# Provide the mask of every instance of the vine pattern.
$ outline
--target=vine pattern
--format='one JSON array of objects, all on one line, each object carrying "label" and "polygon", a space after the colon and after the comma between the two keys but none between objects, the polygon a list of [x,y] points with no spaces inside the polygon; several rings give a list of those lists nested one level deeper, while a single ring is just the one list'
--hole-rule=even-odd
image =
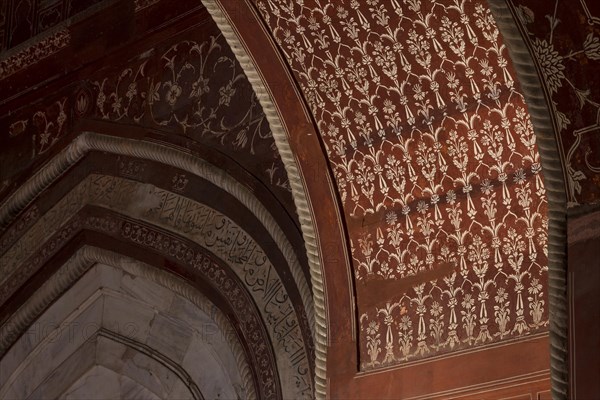
[{"label": "vine pattern", "polygon": [[[535,6],[518,0],[512,0],[508,2],[517,17],[515,21],[525,33],[524,38],[541,73],[542,83],[545,87],[550,112],[558,139],[559,153],[564,167],[567,186],[568,208],[600,201],[600,132],[600,96],[597,81],[593,79],[599,67],[600,57],[600,9],[595,2],[581,0],[572,4],[553,1]],[[573,25],[577,25],[580,30],[577,35],[573,34]]]},{"label": "vine pattern", "polygon": [[[262,181],[293,214],[294,206],[287,174],[271,133],[268,123],[254,91],[227,43],[215,26],[207,26],[205,30],[192,32],[186,35],[189,40],[172,40],[159,44],[125,64],[106,67],[85,77],[83,81],[65,88],[56,95],[0,119],[0,125],[5,126],[13,150],[31,155],[16,162],[5,161],[1,167],[3,180],[0,187],[7,186],[28,164],[29,160],[43,157],[54,146],[64,145],[68,133],[76,129],[80,119],[96,119],[122,124],[132,124],[160,132],[164,139],[179,144],[194,141],[206,148],[215,149],[233,159]],[[26,135],[33,137],[32,141],[23,140]]]},{"label": "vine pattern", "polygon": [[95,98],[95,113],[100,119],[122,122],[132,122],[146,126],[158,127],[221,147],[231,154],[240,154],[244,157],[264,157],[260,164],[262,179],[271,185],[289,193],[291,189],[267,121],[260,105],[242,70],[222,36],[217,34],[204,41],[180,41],[170,46],[158,56],[124,68],[119,73],[92,81]]}]

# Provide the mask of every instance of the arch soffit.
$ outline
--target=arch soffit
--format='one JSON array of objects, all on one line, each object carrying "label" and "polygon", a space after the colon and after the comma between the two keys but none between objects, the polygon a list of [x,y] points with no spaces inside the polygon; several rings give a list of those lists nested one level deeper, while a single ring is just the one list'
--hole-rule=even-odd
[{"label": "arch soffit", "polygon": [[[565,254],[565,188],[562,169],[557,153],[556,138],[553,132],[537,71],[532,68],[532,64],[527,52],[520,42],[519,34],[511,20],[504,1],[489,0],[490,6],[499,27],[505,37],[528,107],[534,127],[544,175],[545,185],[548,192],[548,206],[549,228],[548,253],[550,289],[552,359],[551,363],[554,395],[563,398],[566,394],[566,366],[565,361],[566,347]],[[246,33],[244,25],[258,24],[265,31],[258,18],[236,18],[240,8],[245,8],[243,14],[252,13],[252,7],[245,1],[243,6],[233,6],[228,0],[203,1],[221,30],[227,32],[225,36],[233,49],[247,75],[252,76],[251,82],[258,93],[268,93],[268,96],[258,96],[264,109],[270,109],[272,119],[278,117],[271,112],[274,107],[279,114],[286,114],[286,109],[278,106],[275,94],[266,90],[283,82],[274,80],[272,74],[260,74],[260,62],[251,56],[260,53],[259,47]],[[317,378],[323,386],[317,386],[320,391],[318,395],[325,396],[325,387],[322,378],[326,372],[323,360],[326,353],[324,346],[327,342],[327,327],[322,327],[322,336],[317,338],[318,352],[322,359],[318,366]],[[293,155],[296,151],[287,141],[293,142],[293,131],[288,129],[285,134],[279,136],[276,143],[290,149]],[[312,278],[325,282],[324,274],[313,266]],[[291,181],[297,179],[298,174],[293,165],[287,170]],[[317,305],[317,313],[325,318],[325,307],[321,308]],[[308,191],[304,197],[310,199],[310,186],[304,186]],[[288,156],[284,161],[287,167],[292,163]],[[324,292],[326,285],[322,283],[318,290]],[[291,89],[297,91],[296,86],[289,81]],[[319,299],[320,304],[326,304],[326,299]],[[295,201],[298,202],[298,195],[294,192]],[[314,260],[312,265],[319,265]],[[302,160],[297,158],[301,165]],[[310,204],[304,206],[310,208]]]}]

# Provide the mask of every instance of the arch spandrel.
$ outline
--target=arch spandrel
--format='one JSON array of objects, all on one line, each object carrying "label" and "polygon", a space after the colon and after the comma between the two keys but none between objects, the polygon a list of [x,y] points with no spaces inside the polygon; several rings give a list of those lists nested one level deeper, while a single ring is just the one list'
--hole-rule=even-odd
[{"label": "arch spandrel", "polygon": [[6,154],[1,161],[0,179],[3,183],[0,189],[2,196],[9,197],[24,180],[83,131],[108,131],[103,127],[119,124],[110,128],[112,135],[147,139],[189,149],[192,153],[209,154],[213,163],[238,164],[248,173],[258,177],[258,182],[266,187],[292,218],[297,218],[286,173],[264,113],[249,82],[223,36],[206,12],[200,8],[190,28],[167,37],[159,35],[136,47],[125,57],[122,51],[108,54],[106,62],[101,68],[88,67],[82,74],[83,79],[68,82],[65,88],[25,105],[21,104],[1,114],[0,124],[9,134],[1,140],[14,150],[14,154]]}]

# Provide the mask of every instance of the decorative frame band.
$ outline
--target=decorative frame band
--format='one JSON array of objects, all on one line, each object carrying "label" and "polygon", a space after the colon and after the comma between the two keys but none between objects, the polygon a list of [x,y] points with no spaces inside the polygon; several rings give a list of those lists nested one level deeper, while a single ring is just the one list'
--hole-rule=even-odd
[{"label": "decorative frame band", "polygon": [[203,0],[202,2],[227,41],[256,94],[268,122],[278,150],[286,170],[297,210],[305,244],[310,269],[313,295],[314,311],[315,365],[315,398],[320,399],[326,398],[327,383],[326,368],[326,361],[328,337],[323,266],[315,226],[309,207],[308,198],[299,169],[297,161],[289,143],[287,133],[283,126],[281,118],[272,98],[256,68],[241,42],[240,38],[225,14],[224,9],[219,0]]},{"label": "decorative frame band", "polygon": [[38,40],[33,44],[4,59],[0,59],[0,80],[5,79],[21,70],[26,68],[58,52],[69,45],[71,40],[71,35],[69,30],[65,28],[51,33]]},{"label": "decorative frame band", "polygon": [[291,274],[298,288],[313,336],[314,338],[314,313],[312,296],[301,267],[292,247],[281,228],[263,204],[245,187],[224,171],[193,155],[168,147],[148,142],[110,136],[89,132],[84,132],[57,155],[49,161],[0,205],[0,229],[6,228],[16,217],[23,210],[48,187],[89,152],[94,150],[155,161],[187,171],[200,177],[221,188],[234,197],[255,215],[273,239],[290,267]]}]

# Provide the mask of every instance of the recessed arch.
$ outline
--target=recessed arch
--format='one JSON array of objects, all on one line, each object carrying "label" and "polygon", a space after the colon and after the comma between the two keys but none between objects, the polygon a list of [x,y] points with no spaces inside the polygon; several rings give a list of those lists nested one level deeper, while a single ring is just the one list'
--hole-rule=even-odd
[{"label": "recessed arch", "polygon": [[[163,368],[167,375],[159,374],[164,383],[148,389],[162,398],[174,389],[172,379],[180,379],[191,398],[202,398],[201,392],[211,397],[236,387],[223,381],[224,387],[216,391],[213,385],[220,382],[209,377],[220,368],[238,368],[227,373],[235,380],[234,375],[239,374],[237,379],[247,398],[257,398],[247,357],[227,317],[194,287],[170,273],[110,251],[91,246],[83,246],[4,324],[4,330],[11,329],[13,336],[28,328],[40,330],[31,342],[25,334],[12,347],[3,362],[3,388],[5,392],[16,386],[14,381],[19,379],[23,365],[33,363],[18,357],[35,358],[42,351],[54,351],[53,363],[46,363],[44,368],[51,368],[69,347],[80,349],[92,340],[96,355],[85,362],[98,364],[117,371],[127,365],[143,374],[148,373],[138,368],[145,363],[141,359],[132,365],[127,364],[127,357],[122,360],[111,358],[111,353],[130,350],[151,361],[155,367],[147,367],[152,371]],[[157,345],[161,338],[157,333],[158,315],[162,315],[160,324],[167,324],[181,320],[188,328],[188,346],[181,347],[186,339],[182,336],[176,346]],[[124,350],[99,348],[100,336]],[[208,345],[216,347],[204,355],[203,360],[196,360],[197,351]],[[204,320],[217,329],[205,330],[208,325],[197,324]],[[19,367],[7,381],[7,375],[15,367]],[[42,372],[39,367],[34,366],[37,375]],[[209,371],[207,361],[214,361]],[[125,310],[131,307],[135,309],[134,313]],[[222,357],[223,362],[219,362],[215,357]],[[55,350],[44,348],[55,346]],[[32,328],[31,320],[36,320]]]},{"label": "recessed arch", "polygon": [[[400,60],[395,63],[398,73],[401,69],[413,67],[413,73],[420,62],[407,61],[409,41],[404,39],[413,27],[417,34],[425,35],[421,43],[435,49],[428,53],[435,58],[438,55],[449,53],[451,50],[446,44],[447,41],[434,31],[427,31],[429,17],[437,11],[440,17],[450,9],[456,10],[464,18],[450,17],[449,22],[458,27],[457,30],[463,29],[463,32],[478,48],[473,50],[473,54],[485,48],[481,45],[486,34],[496,37],[497,33],[493,26],[497,25],[504,34],[496,43],[497,46],[487,52],[493,62],[497,55],[499,63],[508,61],[514,68],[492,68],[492,73],[498,73],[500,86],[485,88],[484,81],[464,79],[465,89],[477,96],[463,104],[470,103],[473,107],[480,107],[473,104],[476,99],[480,104],[496,99],[498,102],[498,93],[509,89],[512,93],[516,85],[516,91],[525,92],[527,117],[521,121],[525,126],[528,118],[533,121],[542,165],[541,171],[544,174],[545,185],[538,185],[542,180],[535,152],[531,153],[532,165],[524,164],[527,177],[530,176],[527,168],[531,167],[531,175],[535,175],[536,188],[541,194],[545,189],[549,200],[548,224],[544,227],[545,221],[538,227],[542,231],[547,230],[550,277],[548,280],[540,264],[540,275],[544,277],[542,286],[546,296],[547,290],[550,289],[550,343],[554,356],[552,357],[552,373],[554,382],[554,394],[559,397],[565,395],[566,389],[560,388],[560,385],[566,384],[567,376],[560,376],[562,370],[566,370],[566,365],[556,367],[561,359],[564,360],[566,345],[565,343],[566,324],[560,321],[561,315],[556,314],[557,303],[562,308],[560,311],[567,311],[560,296],[565,292],[564,280],[560,273],[560,265],[553,265],[553,260],[559,259],[562,254],[564,261],[564,226],[560,227],[560,220],[565,214],[561,196],[564,198],[564,183],[551,174],[560,170],[560,165],[550,165],[549,158],[556,151],[555,141],[543,142],[540,132],[544,129],[539,127],[548,121],[542,96],[527,96],[531,88],[533,92],[539,89],[539,82],[528,82],[528,79],[540,74],[530,68],[529,70],[521,68],[532,60],[525,60],[527,54],[519,45],[512,43],[519,32],[503,26],[502,18],[507,19],[510,26],[512,17],[506,14],[505,4],[490,1],[490,5],[480,0],[456,1],[451,3],[428,2],[418,0],[403,3],[395,0],[388,3],[375,0],[344,9],[344,4],[340,4],[341,11],[334,6],[315,7],[311,2],[294,3],[288,10],[283,0],[248,0],[243,2],[229,1],[229,0],[206,1],[207,8],[223,33],[216,35],[223,46],[225,34],[242,66],[255,81],[254,86],[260,88],[256,91],[264,107],[269,108],[270,122],[275,125],[275,130],[283,135],[277,139],[284,152],[289,150],[289,157],[286,156],[288,167],[292,169],[292,183],[296,185],[295,193],[300,193],[299,202],[308,211],[301,217],[304,235],[307,239],[309,257],[311,257],[312,274],[319,282],[314,287],[317,296],[322,299],[316,302],[317,316],[316,317],[317,344],[317,397],[335,396],[338,393],[345,393],[349,395],[372,395],[372,393],[381,393],[381,397],[392,394],[390,387],[409,386],[410,376],[419,376],[415,371],[425,371],[424,376],[441,374],[439,367],[436,371],[435,368],[420,368],[428,363],[433,366],[437,363],[438,367],[444,364],[444,359],[436,347],[433,356],[426,356],[427,351],[432,348],[430,339],[421,340],[416,352],[409,342],[402,350],[399,333],[403,307],[406,307],[413,313],[417,307],[419,293],[400,296],[393,293],[400,287],[410,291],[411,278],[400,283],[391,279],[389,282],[377,282],[381,275],[381,264],[377,264],[382,258],[371,263],[373,260],[365,260],[359,253],[371,253],[373,243],[378,242],[375,251],[380,251],[383,246],[379,242],[386,243],[386,226],[406,222],[406,231],[414,229],[408,224],[412,222],[414,225],[417,215],[412,218],[402,216],[404,210],[397,205],[406,206],[408,210],[421,208],[421,211],[428,209],[438,212],[438,206],[441,206],[438,190],[434,187],[428,189],[429,191],[412,202],[403,199],[393,198],[393,195],[383,197],[390,203],[372,201],[372,204],[364,204],[357,206],[347,214],[347,201],[354,194],[349,188],[351,185],[345,188],[346,180],[344,174],[340,174],[339,164],[332,167],[331,158],[338,152],[347,158],[357,151],[366,153],[369,144],[374,142],[376,147],[381,142],[394,141],[387,136],[396,135],[399,139],[408,132],[397,126],[390,130],[382,112],[383,104],[378,104],[377,96],[369,98],[367,96],[361,99],[359,95],[355,100],[354,106],[344,115],[348,121],[328,125],[318,117],[320,110],[335,102],[336,89],[328,93],[317,86],[323,85],[324,88],[329,82],[332,88],[337,83],[337,93],[343,97],[345,93],[355,91],[359,84],[344,82],[347,76],[339,80],[329,67],[343,64],[333,48],[333,56],[328,56],[321,51],[328,46],[327,41],[338,43],[345,36],[340,20],[346,17],[337,17],[335,14],[349,12],[349,18],[359,22],[357,30],[367,31],[366,35],[380,36],[376,31],[380,25],[387,29],[390,37],[400,38],[396,44],[400,47],[394,47]],[[439,107],[430,115],[425,106],[418,114],[397,98],[388,107],[395,106],[403,119],[404,111],[409,121],[403,129],[417,121],[417,132],[426,131],[429,122],[443,117],[444,119],[449,108],[444,109],[443,104],[452,104],[454,100],[449,99],[445,94],[435,89],[435,84],[444,86],[445,81],[437,80],[431,75],[413,84],[419,83],[419,90],[424,88],[433,95],[428,100]],[[359,119],[354,109],[363,109],[363,117],[366,116],[368,123],[359,135],[355,129],[347,137],[340,135],[342,139],[351,139],[354,133],[356,140],[334,147],[327,135],[333,136],[336,128],[343,130],[342,125],[349,122],[356,128],[353,118]],[[33,204],[25,196],[18,200],[17,197],[25,192],[17,192],[10,201],[12,204],[26,204],[11,210],[3,208],[0,213],[7,211],[5,221],[9,221],[14,217],[27,225],[27,219],[36,219],[40,215],[35,213],[35,208],[26,205]],[[474,336],[471,331],[466,349],[456,350],[454,347],[458,342],[454,336],[448,336],[453,354],[459,361],[463,350],[465,354],[471,351],[472,340],[476,345],[485,344],[490,355],[498,354],[497,350],[504,345],[501,343],[497,347],[488,346],[490,340],[487,330],[482,330]],[[446,296],[449,302],[457,301],[459,305],[464,298],[461,296],[470,290],[470,295],[490,294],[480,288],[464,290],[464,285],[470,286],[472,281],[458,287],[456,293],[449,287],[448,292],[460,295],[443,295],[444,288],[441,283],[430,290],[430,285],[425,293],[428,296],[438,296],[437,300]],[[505,188],[514,179],[521,181],[524,177],[520,172],[507,168],[508,174],[493,183],[491,190],[489,186],[475,184],[475,192],[493,190],[502,186]],[[429,316],[430,310],[426,309],[426,313],[416,317],[414,313],[411,316],[412,329],[435,334],[435,329],[430,327],[428,318],[435,320],[436,316]],[[475,300],[479,320],[497,317],[493,308],[493,293],[486,305],[486,300]],[[494,262],[506,261],[507,254],[492,241],[499,238],[485,234],[483,240],[484,246],[496,245],[492,251]],[[388,79],[381,74],[377,77],[377,73],[381,73],[380,62],[364,61],[367,73],[373,78],[368,84],[378,86],[378,78]],[[56,145],[48,154],[58,153],[60,147],[78,135],[77,129],[94,131],[94,124],[86,125],[89,121],[79,126],[66,137],[63,136],[63,143]],[[539,254],[544,251],[543,234],[534,238],[535,243],[532,243],[532,236],[525,240],[525,246]],[[367,54],[377,58],[377,49],[371,51],[377,43],[360,40],[365,45],[352,51]],[[159,143],[164,139],[167,143],[170,139],[160,135],[148,135],[141,134],[128,136],[144,141]],[[189,43],[183,34],[178,34],[177,39],[161,42],[159,56],[168,54],[161,51],[175,43]],[[519,311],[525,312],[525,319],[528,312],[539,312],[529,308],[534,300],[528,300],[526,297],[510,298],[511,305],[525,301],[525,307]],[[544,305],[543,318],[533,317],[530,322],[534,329],[547,324],[548,303]],[[382,175],[376,176],[373,185],[376,189],[380,186],[393,192],[395,189]],[[15,236],[18,237],[22,231],[9,230],[10,234],[2,237],[1,248],[10,247],[13,243],[12,233],[17,232]],[[315,36],[311,31],[316,26],[323,22],[320,18],[330,18],[334,22],[327,25],[321,25],[322,30],[317,30],[315,33],[322,35],[313,42],[310,35]],[[438,318],[438,329],[439,329],[439,321],[452,324],[460,321],[460,315],[448,318],[449,308],[441,318]],[[431,9],[424,10],[428,19],[405,16],[413,12],[419,12],[417,9],[424,4],[426,8],[431,5]],[[466,74],[478,73],[480,67],[485,70],[490,64],[479,64],[479,61],[485,62],[485,56],[470,65],[472,71]],[[303,71],[296,62],[299,58],[311,59],[314,64],[309,70]],[[510,129],[506,129],[507,137],[503,145],[519,142],[519,136],[512,131],[512,139]],[[475,135],[482,133],[475,116],[475,120],[465,120]],[[436,395],[458,395],[459,391],[453,392],[449,385],[441,384],[442,389]],[[293,53],[286,45],[285,35],[291,40],[297,39],[298,52]],[[550,385],[545,373],[551,371],[542,362],[537,364],[544,369],[544,374],[540,373],[540,379],[545,381],[540,385]],[[530,279],[539,271],[533,270],[526,279],[526,284],[536,290],[538,281],[533,284]],[[409,148],[404,139],[392,145],[400,154],[403,150],[399,146],[405,145],[405,150]],[[431,253],[421,241],[419,244],[424,261]],[[457,187],[459,192],[462,189],[470,200],[469,196],[475,196],[468,185]],[[475,140],[469,144],[475,147],[481,146],[475,153],[486,153],[487,149]],[[399,268],[405,268],[410,259],[405,255],[397,255],[402,265]],[[442,146],[441,153],[446,157],[445,138],[442,130],[442,141],[433,140]],[[102,210],[91,206],[88,211],[96,215],[107,212],[109,207]],[[360,160],[353,160],[348,169],[356,174]],[[180,140],[180,137],[165,147],[172,145],[186,147],[185,140]],[[386,315],[397,318],[385,331],[387,323],[383,320]],[[535,226],[530,221],[526,227],[520,222],[513,221],[513,226],[520,225],[520,228],[530,229]],[[507,115],[506,108],[496,110],[505,119],[513,116],[510,111]],[[404,384],[396,383],[394,386],[385,379],[408,379]],[[506,44],[511,52],[511,57],[501,59],[500,54],[507,51],[503,44]],[[324,60],[327,59],[330,64],[322,65],[313,56],[313,51]],[[365,337],[371,335],[373,348],[365,348]],[[352,188],[358,193],[357,198],[368,192],[368,182],[366,185],[367,190],[362,193],[359,185]],[[379,5],[381,12],[377,18],[374,10],[368,10],[369,6]],[[543,345],[548,338],[547,330],[538,335],[544,338],[537,343]],[[319,73],[331,73],[330,81],[318,78]],[[415,95],[410,83],[407,87],[409,88],[407,93],[404,93],[410,99]],[[9,182],[11,192],[23,180]],[[288,214],[293,216],[293,207],[288,206],[291,203],[284,201]],[[385,27],[385,20],[390,17],[397,23]],[[88,85],[94,79],[102,78],[101,74],[93,74],[87,82]],[[310,87],[304,79],[308,76],[317,85]],[[17,125],[14,131],[11,125],[11,134],[18,135],[21,125]],[[358,238],[350,233],[363,230],[364,236]],[[519,370],[519,362],[511,363],[509,369]],[[394,272],[383,279],[395,278],[403,274]],[[364,107],[368,104],[380,110],[371,112]],[[441,275],[424,274],[441,282]],[[530,352],[540,356],[545,350],[539,350],[539,347]],[[467,201],[464,211],[472,211],[472,204]],[[455,70],[461,80],[463,69],[457,67]],[[52,179],[46,181],[49,190],[55,184]],[[512,204],[515,217],[523,217],[518,211],[514,211],[516,204]],[[501,342],[506,334],[503,327],[499,334]],[[379,160],[373,163],[381,167],[381,157],[372,155]],[[216,29],[212,26],[208,30],[213,38]],[[410,18],[414,24],[411,26],[406,26],[405,21]],[[67,175],[62,173],[68,170],[56,174],[58,180]],[[523,317],[519,326],[526,331],[528,325],[522,323]],[[467,257],[462,260],[461,269],[465,269]],[[473,369],[464,369],[467,375],[473,375]],[[202,10],[203,23],[207,22],[205,10]],[[42,166],[39,164],[26,172],[27,174]],[[111,102],[103,101],[104,112]],[[37,141],[40,137],[40,132],[35,133],[33,140]],[[540,215],[545,215],[543,206],[537,210]],[[448,341],[443,346],[438,342],[433,345],[448,348]],[[502,274],[509,275],[511,272],[501,271],[499,276],[503,279]],[[510,315],[512,325],[516,317],[524,316]],[[464,380],[466,386],[470,382],[475,385],[481,383]],[[490,8],[494,12],[495,22],[489,13]],[[494,328],[494,324],[476,323]],[[388,210],[389,205],[392,212],[384,214],[382,210]],[[24,141],[27,135],[21,135],[18,140]],[[394,302],[384,303],[386,296]],[[361,211],[374,209],[374,212],[366,212],[366,216]],[[82,231],[81,235],[86,237],[90,232]],[[365,279],[366,285],[355,285]],[[320,96],[322,101],[317,103],[314,99]],[[461,306],[465,310],[468,307],[460,305],[455,311],[458,312]],[[349,48],[353,46],[353,43],[344,42]],[[441,61],[447,66],[453,61]],[[269,203],[263,200],[263,204],[269,209]],[[403,34],[398,30],[404,23]],[[366,303],[371,309],[364,312]],[[382,385],[372,383],[383,381],[386,383]],[[540,297],[542,301],[548,301],[547,297]],[[197,156],[194,150],[189,151],[192,155]],[[506,327],[505,322],[495,322]],[[424,394],[429,389],[421,387]],[[155,3],[155,10],[162,9]],[[371,388],[376,387],[376,392],[370,392]],[[87,114],[97,118],[99,114]],[[70,109],[68,100],[65,110]],[[21,124],[27,124],[27,120],[22,120]],[[479,282],[480,286],[485,286],[485,282]],[[399,14],[399,21],[393,13]],[[33,129],[26,129],[28,135]],[[494,182],[495,175],[489,175]],[[282,10],[287,16],[281,17]],[[438,195],[437,199],[428,194]],[[447,271],[450,272],[450,266],[446,265]],[[496,121],[501,126],[500,117]],[[475,19],[481,25],[474,24]],[[125,68],[130,65],[118,65]],[[115,90],[117,96],[122,93]],[[381,342],[377,343],[377,334]],[[295,24],[299,25],[296,33]],[[336,44],[331,44],[330,51]],[[519,164],[517,161],[514,166],[517,168]],[[489,383],[492,388],[496,383]],[[58,101],[56,105],[65,104]],[[432,21],[438,18],[434,15]],[[549,282],[549,287],[543,286]],[[379,289],[379,294],[373,294]],[[112,114],[119,114],[119,110]],[[506,121],[502,121],[503,128]],[[362,239],[364,246],[358,239]],[[416,360],[422,356],[423,360]],[[470,279],[474,280],[473,273]],[[525,365],[530,359],[524,361]],[[320,51],[317,44],[321,45]],[[134,63],[135,68],[139,63]],[[385,253],[389,248],[380,253]],[[450,273],[445,278],[450,278]],[[509,350],[508,342],[505,343]],[[414,244],[420,241],[410,242]],[[370,324],[373,323],[373,327],[370,328]],[[435,387],[439,382],[436,380]],[[364,147],[361,143],[364,140]],[[408,395],[408,392],[401,392]]]},{"label": "recessed arch", "polygon": [[[113,142],[113,149],[122,149],[115,153],[121,155],[127,155],[160,162],[164,162],[165,158],[175,157],[165,163],[168,165],[172,165],[201,177],[217,187],[221,187],[225,186],[224,191],[230,196],[240,202],[242,206],[248,208],[259,224],[262,224],[268,236],[261,239],[267,244],[275,244],[275,248],[279,254],[283,257],[284,264],[289,265],[293,264],[296,266],[289,269],[287,280],[302,279],[304,287],[304,293],[310,295],[310,290],[306,285],[305,276],[298,263],[295,253],[284,234],[279,228],[263,205],[255,199],[251,193],[243,186],[235,183],[227,174],[220,172],[197,158],[169,149],[149,143],[132,141],[128,141],[126,146],[120,146]],[[305,311],[307,309],[302,308],[302,316],[300,320],[296,318],[295,313],[287,317],[289,326],[283,323],[280,328],[286,326],[290,329],[295,330],[293,334],[289,335],[289,332],[283,335],[285,332],[280,333],[274,330],[271,331],[272,341],[280,350],[285,346],[287,352],[294,352],[293,357],[291,354],[283,357],[290,357],[289,362],[293,364],[297,371],[292,372],[291,375],[286,374],[284,385],[287,389],[287,397],[292,397],[297,396],[289,390],[299,390],[311,392],[312,380],[311,374],[312,366],[310,366],[311,361],[310,348],[312,339],[311,334],[312,327],[308,315],[312,310],[312,306]],[[63,153],[51,161],[48,165],[54,165],[56,175],[51,174],[39,174],[22,187],[24,189],[37,187],[37,195],[34,194],[20,205],[24,206],[38,198],[40,193],[51,184],[56,176],[60,175],[70,168],[77,161],[84,157],[87,152],[91,150],[101,150],[108,151],[110,146],[106,147],[106,144],[116,140],[118,141],[123,139],[88,133],[80,137],[84,141],[92,138],[93,145],[86,148],[86,145],[81,146],[81,142],[75,142],[72,147],[67,147]],[[22,253],[25,247],[33,246],[34,249],[40,242],[35,238],[36,234],[31,235],[31,232],[25,234],[21,240],[34,239],[27,245],[19,244],[19,241],[15,242],[10,241],[5,243],[4,251],[8,251],[4,256],[7,261],[3,267],[11,269],[19,263],[28,252]],[[297,306],[292,306],[282,285],[277,282],[273,287],[269,289],[270,293],[277,294],[277,302],[285,305],[285,307],[279,310],[275,309],[267,309],[269,305],[265,304],[265,309],[268,314],[264,314],[265,322],[270,318],[274,321],[269,322],[270,326],[278,322],[282,312],[288,312],[283,309],[286,307],[291,310]],[[71,204],[64,211],[71,207],[71,212],[76,212],[80,207],[86,203],[85,199],[89,195],[93,197],[97,191],[83,183],[80,189],[76,189],[72,193],[61,200],[63,205]],[[60,211],[45,210],[46,216],[42,216],[40,220],[53,221],[49,226],[57,227],[69,216],[69,211],[65,214]],[[130,184],[138,185],[141,191],[139,200],[142,204],[148,200],[142,192],[146,193],[152,186],[142,184],[129,180]],[[234,262],[238,258],[227,254],[225,249],[218,250],[219,245],[215,254],[228,260],[224,263]],[[192,204],[181,195],[176,193],[171,193],[166,196],[172,197],[182,204],[181,201],[192,206]],[[195,231],[200,235],[200,230],[193,224],[186,228],[182,227],[185,235]],[[155,201],[151,201],[150,207],[157,206],[162,203],[165,197],[155,197]],[[10,204],[15,205],[19,203],[14,200],[20,197],[19,191],[5,205]],[[79,150],[86,149],[77,156],[69,158],[74,148]],[[271,274],[268,283],[270,286],[275,281],[275,275]],[[221,215],[223,221],[229,225],[234,226],[224,215]],[[192,159],[192,164],[188,164],[184,161],[181,163],[181,157],[187,158],[188,161]],[[131,215],[134,219],[144,216],[135,213]],[[124,192],[116,197],[127,198],[127,194]],[[296,381],[298,376],[303,380],[302,384]],[[213,219],[214,211],[207,210]],[[298,293],[302,298],[302,289],[298,288]],[[4,297],[9,296],[11,292],[4,292]],[[116,203],[109,207],[117,206],[116,211],[120,207]],[[108,178],[109,180],[116,179],[125,182],[120,178]],[[276,335],[282,335],[286,337],[278,339]],[[247,273],[253,273],[257,272],[249,269]],[[215,245],[207,242],[205,245],[210,246]],[[198,209],[196,214],[200,214],[202,210]],[[290,270],[296,267],[296,273]],[[292,346],[291,340],[297,341]],[[46,169],[46,173],[53,169]],[[45,230],[38,230],[38,234]],[[272,271],[273,269],[270,265],[268,268]],[[299,324],[303,332],[301,335]],[[239,227],[234,229],[239,232]],[[98,143],[104,143],[104,145],[98,145]],[[305,299],[311,301],[310,297]],[[178,158],[180,161],[173,161]],[[246,262],[241,260],[236,262]],[[13,285],[13,290],[17,288]],[[280,357],[284,354],[280,352]],[[293,385],[295,389],[290,389]],[[22,256],[17,255],[21,252]],[[254,298],[258,301],[259,297]],[[240,267],[236,266],[238,271]],[[131,192],[128,188],[126,191]],[[6,221],[10,220],[9,216]],[[224,228],[222,225],[219,229]],[[254,245],[258,250],[258,246]],[[165,219],[164,222],[169,221]]]}]

